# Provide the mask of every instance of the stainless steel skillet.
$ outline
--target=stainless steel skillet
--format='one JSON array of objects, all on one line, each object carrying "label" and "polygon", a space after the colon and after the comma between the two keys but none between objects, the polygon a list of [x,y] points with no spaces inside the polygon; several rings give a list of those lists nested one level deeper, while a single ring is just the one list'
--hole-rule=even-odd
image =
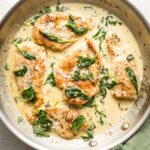
[{"label": "stainless steel skillet", "polygon": [[[140,47],[143,59],[144,69],[144,77],[140,93],[134,107],[126,117],[120,122],[115,126],[101,135],[97,136],[93,140],[93,147],[89,147],[89,143],[86,143],[81,140],[72,140],[68,141],[56,137],[44,138],[38,138],[33,135],[31,127],[26,121],[24,127],[16,122],[19,113],[16,107],[14,100],[9,96],[5,82],[5,77],[3,73],[3,69],[6,59],[7,51],[1,48],[0,62],[0,115],[2,120],[11,131],[23,141],[33,147],[37,149],[48,150],[60,150],[77,150],[84,149],[88,150],[93,149],[98,150],[106,150],[111,148],[118,144],[123,142],[130,138],[140,127],[143,123],[147,117],[150,111],[149,89],[150,81],[150,26],[146,22],[143,17],[128,1],[116,0],[62,0],[62,2],[78,2],[91,3],[94,5],[102,7],[112,12],[127,24],[134,35]],[[43,7],[49,5],[51,6],[57,3],[55,0],[22,0],[15,5],[8,13],[3,19],[0,24],[0,44],[2,48],[6,38],[16,33],[19,28],[22,24],[25,19],[32,15],[38,10]],[[130,126],[125,130],[121,129],[125,122]]]}]

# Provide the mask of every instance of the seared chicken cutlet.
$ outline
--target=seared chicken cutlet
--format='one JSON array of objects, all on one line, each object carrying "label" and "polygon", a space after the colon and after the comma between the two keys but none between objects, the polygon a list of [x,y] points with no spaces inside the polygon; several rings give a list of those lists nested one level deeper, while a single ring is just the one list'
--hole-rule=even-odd
[{"label": "seared chicken cutlet", "polygon": [[[136,68],[135,67],[135,63],[131,63],[129,64],[126,59],[126,57],[123,57],[124,55],[120,53],[123,53],[123,51],[119,50],[116,48],[120,43],[119,44],[120,40],[116,34],[112,34],[106,41],[107,47],[107,52],[108,52],[111,63],[111,69],[116,80],[117,85],[113,87],[113,89],[111,91],[112,95],[117,98],[121,99],[133,99],[135,98],[137,94],[137,90],[135,86],[134,85],[131,80],[132,80],[127,72],[128,68]],[[133,82],[137,82],[137,81],[136,77],[134,80],[136,80]],[[131,73],[131,69],[130,70]],[[133,73],[131,74],[133,75]],[[133,78],[133,76],[131,77]]]},{"label": "seared chicken cutlet", "polygon": [[17,44],[17,49],[18,53],[16,55],[16,61],[14,73],[18,88],[21,93],[22,97],[25,101],[30,102],[35,101],[35,108],[36,108],[40,107],[43,103],[42,89],[43,79],[43,75],[45,71],[45,65],[44,60],[46,59],[47,55],[45,49],[42,47],[38,46],[31,42],[24,42],[18,45]]},{"label": "seared chicken cutlet", "polygon": [[[77,135],[79,132],[84,131],[88,128],[88,124],[84,116],[80,114],[77,110],[72,109],[58,108],[54,108],[50,109],[46,109],[46,111],[48,115],[53,121],[54,122],[53,129],[56,133],[57,134],[64,138],[69,139],[70,139]],[[76,121],[77,121],[80,120],[81,124],[77,128],[75,127]]]},{"label": "seared chicken cutlet", "polygon": [[58,66],[57,65],[54,71],[56,83],[56,86],[64,90],[64,92],[65,98],[68,103],[72,105],[82,105],[86,103],[92,99],[94,95],[98,92],[98,86],[97,86],[99,78],[99,74],[101,67],[101,61],[100,56],[96,47],[95,46],[94,42],[90,39],[86,39],[85,43],[86,47],[85,49],[79,49],[74,51],[74,52],[67,56],[67,61],[66,59],[60,62]]},{"label": "seared chicken cutlet", "polygon": [[35,40],[36,43],[43,45],[50,48],[55,51],[61,51],[65,48],[73,43],[77,40],[77,36],[81,35],[85,33],[91,28],[92,20],[91,18],[85,18],[73,16],[63,12],[52,12],[54,13],[44,15],[39,18],[36,22],[34,26],[33,32],[33,36]]}]

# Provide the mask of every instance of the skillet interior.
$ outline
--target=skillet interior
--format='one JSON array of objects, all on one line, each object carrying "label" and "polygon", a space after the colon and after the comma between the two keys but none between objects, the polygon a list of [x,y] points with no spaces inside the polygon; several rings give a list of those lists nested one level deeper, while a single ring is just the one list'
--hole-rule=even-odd
[{"label": "skillet interior", "polygon": [[[110,11],[123,20],[130,29],[134,35],[140,47],[143,59],[144,68],[144,81],[142,85],[140,95],[137,102],[135,106],[132,110],[126,117],[123,122],[124,122],[128,121],[130,125],[128,130],[124,131],[120,130],[120,126],[123,124],[120,122],[114,127],[108,131],[100,135],[95,137],[94,141],[98,143],[94,149],[107,149],[111,148],[115,145],[120,143],[124,141],[132,135],[139,127],[143,123],[145,119],[148,115],[150,108],[148,99],[149,95],[149,86],[150,82],[149,78],[150,62],[150,58],[149,60],[150,54],[149,50],[150,44],[150,37],[149,39],[150,34],[146,26],[141,20],[139,16],[124,2],[119,0],[108,0],[110,1],[102,0],[94,0],[96,1],[88,0],[78,0],[77,2],[91,3],[106,9]],[[1,68],[0,85],[0,93],[1,97],[0,106],[0,114],[3,120],[12,131],[24,141],[30,145],[36,148],[41,149],[62,149],[67,150],[72,149],[93,149],[89,145],[81,140],[73,140],[69,141],[62,139],[54,137],[50,137],[49,139],[45,138],[37,138],[32,134],[32,130],[29,124],[26,121],[24,126],[18,124],[16,120],[19,115],[19,113],[16,107],[15,102],[8,94],[6,89],[5,80],[5,76],[3,76],[3,68],[7,55],[7,51],[2,48],[0,58],[1,62],[0,64]],[[23,23],[23,21],[33,15],[36,11],[43,7],[49,5],[51,6],[57,3],[55,0],[45,0],[44,2],[40,0],[32,0],[32,5],[30,0],[23,1],[19,3],[22,4],[16,8],[7,16],[7,20],[1,24],[0,45],[4,44],[6,38],[10,38],[16,33]],[[63,0],[62,2],[75,2],[74,0]],[[110,136],[109,132],[112,132],[112,135]],[[67,144],[67,146],[63,145]]]}]

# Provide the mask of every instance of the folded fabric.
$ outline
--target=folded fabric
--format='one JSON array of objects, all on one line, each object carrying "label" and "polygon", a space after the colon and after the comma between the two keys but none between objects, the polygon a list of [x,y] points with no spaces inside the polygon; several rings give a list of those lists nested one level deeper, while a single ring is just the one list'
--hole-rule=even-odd
[{"label": "folded fabric", "polygon": [[129,140],[124,144],[125,145],[121,144],[112,149],[115,150],[150,150],[150,115],[144,124],[139,131],[140,132],[138,132]]}]

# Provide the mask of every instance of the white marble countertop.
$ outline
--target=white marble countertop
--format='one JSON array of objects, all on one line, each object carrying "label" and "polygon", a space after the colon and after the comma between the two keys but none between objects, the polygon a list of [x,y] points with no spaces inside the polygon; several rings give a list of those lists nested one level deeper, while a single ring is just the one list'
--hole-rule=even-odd
[{"label": "white marble countertop", "polygon": [[[33,150],[33,148],[31,148],[25,144],[12,134],[5,126],[0,119],[0,150]],[[129,0],[132,4],[138,8],[148,21],[150,25],[150,13],[149,9],[150,5],[150,0]],[[2,18],[7,12],[15,3],[19,1],[20,0],[0,0],[0,19],[2,19]]]}]

